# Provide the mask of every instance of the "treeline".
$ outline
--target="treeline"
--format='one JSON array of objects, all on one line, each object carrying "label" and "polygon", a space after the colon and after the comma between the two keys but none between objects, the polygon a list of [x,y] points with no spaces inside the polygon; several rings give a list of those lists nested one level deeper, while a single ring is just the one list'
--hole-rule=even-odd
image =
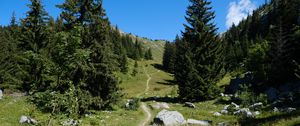
[{"label": "treeline", "polygon": [[[253,72],[256,84],[264,84],[260,87],[278,86],[283,83],[296,81],[295,70],[297,68],[296,64],[300,62],[300,45],[299,41],[300,21],[300,0],[273,0],[268,3],[255,10],[252,14],[242,21],[237,26],[233,25],[223,36],[223,43],[226,44],[226,53],[225,55],[227,64],[226,69],[229,71],[233,71],[238,69],[242,69]],[[242,67],[241,68],[241,64],[246,66]]]},{"label": "treeline", "polygon": [[212,3],[205,0],[190,0],[191,5],[188,8],[186,19],[188,24],[184,25],[185,29],[182,33],[182,37],[177,37],[174,43],[166,43],[163,61],[163,65],[166,70],[174,74],[175,78],[179,86],[179,95],[184,100],[206,100],[214,98],[220,91],[216,85],[217,81],[226,73],[239,72],[249,72],[253,73],[254,78],[252,83],[256,85],[256,91],[261,91],[268,87],[273,86],[275,87],[281,84],[289,82],[299,81],[300,43],[300,0],[274,0],[261,6],[245,19],[240,22],[237,26],[233,25],[226,33],[219,35],[216,32],[217,28],[213,22],[215,16],[210,5]]},{"label": "treeline", "polygon": [[40,0],[31,0],[26,17],[22,19],[18,22],[13,14],[10,25],[6,26],[0,28],[0,85],[2,89],[17,90],[26,91],[31,96],[31,101],[35,103],[40,109],[55,114],[64,113],[75,118],[91,110],[95,110],[108,109],[119,100],[122,94],[118,86],[120,80],[115,76],[115,72],[119,72],[128,73],[128,58],[135,60],[140,60],[144,58],[148,61],[152,59],[151,49],[145,49],[138,39],[134,40],[127,35],[121,35],[119,29],[111,26],[102,5],[102,0],[87,0],[83,1],[73,0],[67,0],[62,4],[56,6],[62,10],[62,12],[59,18],[55,20],[46,13]]}]

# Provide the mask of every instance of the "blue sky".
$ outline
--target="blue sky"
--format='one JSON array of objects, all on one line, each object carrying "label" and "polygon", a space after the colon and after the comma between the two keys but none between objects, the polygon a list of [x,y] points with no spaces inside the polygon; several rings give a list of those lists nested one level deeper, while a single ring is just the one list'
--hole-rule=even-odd
[{"label": "blue sky", "polygon": [[[113,25],[117,25],[121,30],[126,32],[135,34],[142,37],[147,37],[153,39],[160,39],[173,40],[177,34],[180,34],[183,29],[183,25],[185,21],[184,17],[186,8],[189,4],[188,0],[104,0],[104,7],[110,20]],[[264,0],[212,0],[213,9],[216,13],[216,18],[214,21],[219,29],[219,32],[223,32],[227,30],[229,26],[233,23],[237,24],[238,22],[248,14],[251,14],[252,10],[256,8],[264,2]],[[0,25],[7,25],[9,22],[13,11],[15,11],[17,18],[21,18],[25,16],[25,14],[28,9],[26,5],[29,3],[29,0],[0,0]],[[51,16],[56,17],[60,14],[60,10],[54,6],[63,2],[63,0],[42,0],[44,6],[46,10]]]}]

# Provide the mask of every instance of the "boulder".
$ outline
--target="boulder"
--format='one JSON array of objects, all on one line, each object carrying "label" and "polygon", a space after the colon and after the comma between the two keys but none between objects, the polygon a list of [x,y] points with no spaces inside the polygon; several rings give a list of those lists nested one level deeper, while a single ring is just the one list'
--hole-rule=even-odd
[{"label": "boulder", "polygon": [[25,116],[21,116],[19,123],[22,124],[33,124],[34,125],[38,123],[36,120],[31,118],[32,117]]},{"label": "boulder", "polygon": [[168,126],[174,126],[183,125],[185,122],[185,120],[182,114],[177,111],[170,111],[163,109],[165,110],[160,111],[156,116],[154,119],[153,124],[153,126],[161,126],[159,125]]},{"label": "boulder", "polygon": [[184,106],[192,108],[196,108],[196,107],[193,103],[189,102],[185,102],[185,105]]},{"label": "boulder", "polygon": [[210,126],[212,122],[213,121],[207,120],[202,120],[188,119],[186,123],[188,125],[204,126]]},{"label": "boulder", "polygon": [[0,100],[1,100],[3,96],[3,92],[0,88]]},{"label": "boulder", "polygon": [[169,109],[170,108],[168,104],[166,103],[155,103],[157,104],[152,104],[151,107],[155,109]]}]

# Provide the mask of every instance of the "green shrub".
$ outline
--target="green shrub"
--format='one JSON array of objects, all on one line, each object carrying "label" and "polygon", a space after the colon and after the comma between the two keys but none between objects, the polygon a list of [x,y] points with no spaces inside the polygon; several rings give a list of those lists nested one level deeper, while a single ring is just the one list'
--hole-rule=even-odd
[{"label": "green shrub", "polygon": [[251,87],[244,84],[245,85],[241,85],[241,89],[238,93],[238,95],[237,99],[239,100],[241,106],[242,105],[244,107],[248,107],[253,104],[255,103],[262,102],[264,104],[268,103],[267,102],[267,96],[264,94],[256,94],[252,89],[251,91]]},{"label": "green shrub", "polygon": [[138,110],[138,109],[140,105],[140,99],[136,98],[132,99],[128,100],[128,101],[125,106],[125,109],[130,110]]}]

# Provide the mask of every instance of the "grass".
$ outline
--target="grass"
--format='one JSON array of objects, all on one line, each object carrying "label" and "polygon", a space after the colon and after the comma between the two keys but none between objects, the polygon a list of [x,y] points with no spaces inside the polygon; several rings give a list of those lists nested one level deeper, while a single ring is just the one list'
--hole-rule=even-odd
[{"label": "grass", "polygon": [[[148,105],[156,103],[150,98],[157,97],[161,97],[155,102],[167,102],[172,110],[178,111],[184,115],[185,119],[212,120],[214,126],[221,122],[226,122],[232,125],[241,125],[284,126],[300,125],[300,111],[291,114],[283,113],[274,113],[269,111],[265,111],[260,115],[257,118],[245,120],[236,116],[228,115],[224,115],[217,117],[212,115],[215,112],[220,112],[226,104],[217,103],[216,100],[194,103],[198,107],[194,109],[185,107],[181,103],[177,103],[177,87],[172,80],[173,80],[173,75],[165,72],[156,68],[154,64],[161,64],[162,53],[164,42],[157,41],[157,42],[150,43],[146,42],[144,43],[146,48],[152,48],[154,59],[153,61],[138,61],[139,67],[139,73],[135,76],[131,75],[135,61],[130,59],[129,60],[129,71],[127,74],[119,73],[115,73],[121,81],[120,87],[124,93],[124,100],[141,96]],[[27,97],[15,97],[5,96],[4,99],[0,100],[0,118],[1,126],[18,126],[20,117],[23,115],[32,117],[40,122],[39,124],[43,126],[48,124],[50,116],[50,113],[43,113],[36,109],[37,108],[26,100]],[[98,111],[89,116],[81,118],[81,125],[86,126],[134,126],[140,124],[145,117],[145,116],[141,108],[136,111],[132,111],[126,110],[121,107],[125,103],[123,102],[116,106],[114,111]],[[228,85],[233,75],[227,74],[217,84],[218,86],[223,87]],[[63,115],[58,115],[53,118],[52,125],[61,125],[59,123],[69,118]],[[146,87],[147,73],[151,76],[148,93],[144,92]],[[152,116],[154,116],[161,110],[156,110],[152,109]]]},{"label": "grass", "polygon": [[[13,97],[7,96],[3,98],[5,99],[0,100],[0,118],[1,126],[19,126],[19,120],[22,115],[27,116],[29,116],[39,121],[39,125],[43,126],[48,124],[50,118],[50,114],[48,113],[43,113],[39,111],[31,104],[27,101],[26,100],[27,97],[19,97],[17,98]],[[123,109],[119,108],[114,111],[105,111],[97,112],[88,117],[84,117],[80,120],[82,121],[81,125],[86,126],[100,126],[98,125],[105,126],[130,126],[139,124],[141,122],[139,121],[143,119],[144,112],[139,109],[138,111],[130,111]],[[54,118],[51,124],[55,126],[60,125],[60,123],[68,118],[63,115],[59,115],[55,117]]]}]

